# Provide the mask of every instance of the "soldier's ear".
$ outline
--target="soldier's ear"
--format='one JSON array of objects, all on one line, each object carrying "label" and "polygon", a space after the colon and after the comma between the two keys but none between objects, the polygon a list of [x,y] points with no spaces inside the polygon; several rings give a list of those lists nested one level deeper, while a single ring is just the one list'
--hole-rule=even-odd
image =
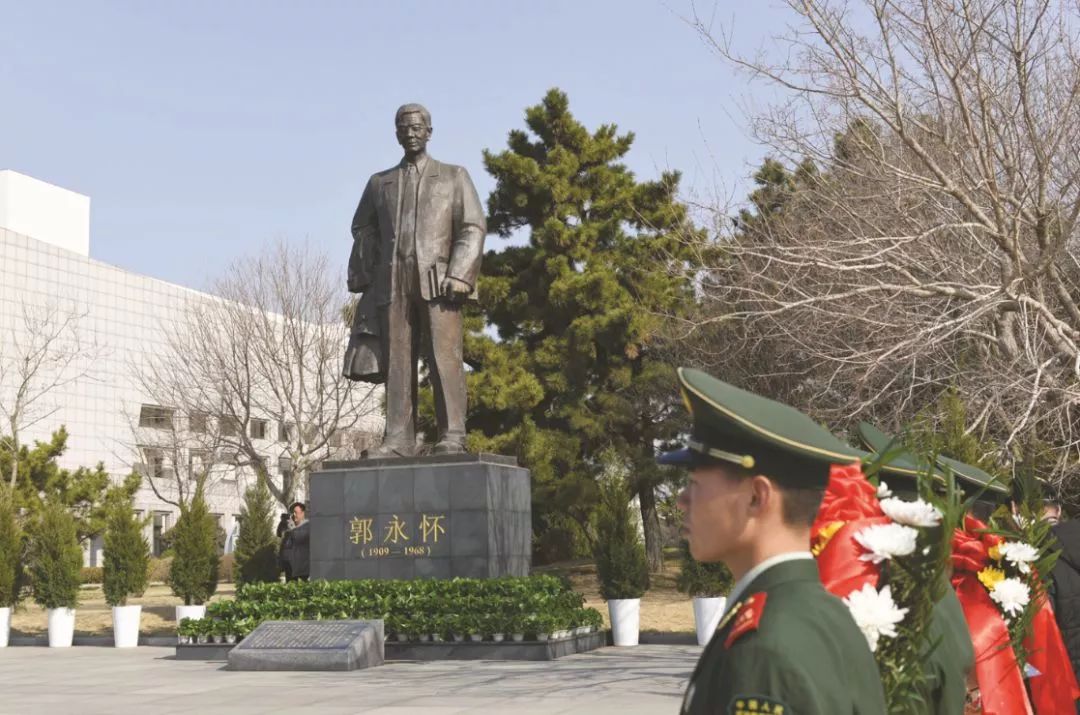
[{"label": "soldier's ear", "polygon": [[775,499],[775,487],[769,479],[762,475],[756,475],[749,478],[751,494],[750,508],[757,514],[764,512]]}]

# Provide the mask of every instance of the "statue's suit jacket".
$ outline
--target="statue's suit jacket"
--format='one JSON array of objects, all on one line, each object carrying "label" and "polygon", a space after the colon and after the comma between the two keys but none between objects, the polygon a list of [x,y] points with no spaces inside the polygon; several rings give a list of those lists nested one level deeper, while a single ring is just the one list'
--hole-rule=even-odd
[{"label": "statue's suit jacket", "polygon": [[[486,231],[485,214],[473,184],[465,168],[439,162],[429,156],[419,184],[416,227],[416,255],[420,276],[420,288],[423,300],[436,300],[442,278],[448,275],[472,286],[475,294]],[[351,292],[372,292],[375,306],[389,305],[393,295],[394,267],[399,216],[399,195],[402,173],[399,165],[373,175],[365,188],[352,222],[353,250],[349,263],[348,285]],[[371,325],[374,334],[378,334],[378,325]]]}]

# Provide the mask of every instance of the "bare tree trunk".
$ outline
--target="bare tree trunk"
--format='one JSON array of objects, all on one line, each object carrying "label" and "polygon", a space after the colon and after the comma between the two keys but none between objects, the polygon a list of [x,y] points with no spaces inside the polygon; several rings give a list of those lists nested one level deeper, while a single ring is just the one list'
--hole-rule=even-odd
[{"label": "bare tree trunk", "polygon": [[638,487],[638,496],[643,528],[646,555],[650,572],[659,574],[663,569],[663,546],[660,522],[656,504],[655,489],[652,485],[644,484]]}]

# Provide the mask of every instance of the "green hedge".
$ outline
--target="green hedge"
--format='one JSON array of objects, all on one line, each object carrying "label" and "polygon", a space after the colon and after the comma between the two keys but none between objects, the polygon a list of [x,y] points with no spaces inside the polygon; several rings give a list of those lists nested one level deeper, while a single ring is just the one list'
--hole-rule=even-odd
[{"label": "green hedge", "polygon": [[216,635],[205,630],[216,628],[243,635],[264,620],[383,619],[387,637],[443,637],[521,633],[534,636],[602,626],[602,618],[597,610],[584,607],[584,598],[555,577],[543,575],[517,578],[392,581],[388,580],[291,582],[246,584],[238,587],[236,600],[211,603],[207,610],[209,624],[190,625],[195,631],[180,635]]}]

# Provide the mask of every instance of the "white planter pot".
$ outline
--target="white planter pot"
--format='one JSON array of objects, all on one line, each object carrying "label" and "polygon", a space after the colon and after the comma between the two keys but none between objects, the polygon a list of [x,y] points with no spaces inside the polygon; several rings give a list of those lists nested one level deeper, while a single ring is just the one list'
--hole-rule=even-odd
[{"label": "white planter pot", "polygon": [[134,647],[138,645],[141,610],[141,605],[128,605],[112,607],[114,646],[118,648]]},{"label": "white planter pot", "polygon": [[639,641],[640,599],[616,599],[608,600],[609,613],[612,626],[613,642],[615,646],[637,646]]},{"label": "white planter pot", "polygon": [[205,618],[206,607],[204,603],[203,605],[180,605],[176,606],[176,621],[178,627],[182,620],[186,618],[197,620]]},{"label": "white planter pot", "polygon": [[49,647],[70,647],[72,643],[75,620],[75,609],[65,608],[48,609],[48,633]]},{"label": "white planter pot", "polygon": [[10,622],[11,611],[10,607],[0,608],[0,647],[7,647],[9,642]]},{"label": "white planter pot", "polygon": [[726,603],[726,597],[693,597],[693,605],[696,625],[697,641],[699,645],[706,645],[715,631]]}]

